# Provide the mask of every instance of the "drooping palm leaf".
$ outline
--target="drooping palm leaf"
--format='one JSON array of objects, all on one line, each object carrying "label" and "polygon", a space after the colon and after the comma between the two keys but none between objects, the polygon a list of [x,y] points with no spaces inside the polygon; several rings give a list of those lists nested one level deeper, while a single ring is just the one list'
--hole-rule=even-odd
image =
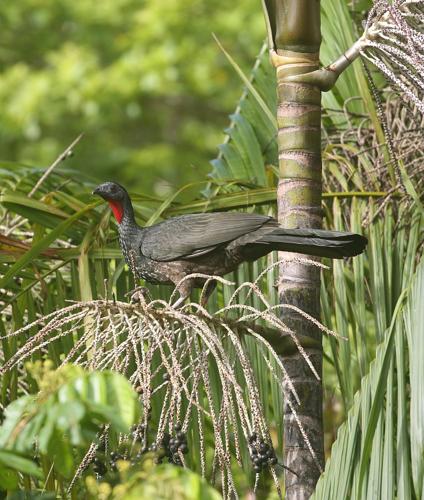
[{"label": "drooping palm leaf", "polygon": [[[423,474],[424,466],[423,443],[424,421],[422,411],[422,392],[424,343],[423,338],[424,263],[422,260],[412,279],[405,278],[403,291],[399,297],[383,341],[377,349],[376,358],[371,364],[369,373],[362,380],[360,389],[356,395],[346,421],[340,428],[324,473],[319,481],[313,498],[329,500],[343,498],[365,499],[370,498],[421,498],[423,491]],[[406,388],[408,381],[411,387],[409,412],[406,400]]]}]

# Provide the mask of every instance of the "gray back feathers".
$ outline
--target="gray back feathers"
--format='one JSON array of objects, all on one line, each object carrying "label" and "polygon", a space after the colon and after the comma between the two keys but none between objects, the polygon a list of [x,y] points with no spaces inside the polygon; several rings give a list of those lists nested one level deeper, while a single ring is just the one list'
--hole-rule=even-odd
[{"label": "gray back feathers", "polygon": [[242,236],[257,230],[267,223],[278,223],[271,217],[256,214],[224,212],[186,215],[170,219],[154,226],[145,229],[141,244],[141,253],[151,259],[158,261],[169,261],[200,256],[205,254]]}]

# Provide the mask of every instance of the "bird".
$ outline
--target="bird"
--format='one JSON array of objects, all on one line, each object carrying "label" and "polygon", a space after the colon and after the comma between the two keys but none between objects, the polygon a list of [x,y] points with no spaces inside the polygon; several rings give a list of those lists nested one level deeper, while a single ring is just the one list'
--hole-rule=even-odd
[{"label": "bird", "polygon": [[335,259],[354,256],[363,252],[367,244],[367,238],[359,234],[308,228],[285,229],[273,217],[255,213],[237,212],[216,212],[192,214],[177,216],[148,227],[140,227],[135,220],[133,205],[126,189],[116,182],[105,182],[95,187],[93,194],[101,197],[108,202],[118,225],[119,243],[126,262],[137,279],[143,279],[152,284],[169,284],[177,286],[180,296],[173,305],[178,308],[188,299],[193,289],[207,286],[202,296],[202,305],[206,306],[207,301],[216,286],[216,281],[203,277],[190,277],[182,281],[186,277],[193,274],[199,274],[211,276],[222,276],[237,269],[241,263],[254,261],[274,250],[292,252]]}]

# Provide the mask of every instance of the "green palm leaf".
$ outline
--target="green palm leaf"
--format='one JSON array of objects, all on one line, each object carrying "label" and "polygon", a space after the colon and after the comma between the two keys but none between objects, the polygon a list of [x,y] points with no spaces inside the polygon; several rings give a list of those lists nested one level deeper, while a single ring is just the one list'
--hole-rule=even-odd
[{"label": "green palm leaf", "polygon": [[[369,374],[363,378],[360,389],[356,395],[346,421],[340,428],[324,473],[319,481],[313,498],[329,500],[343,498],[411,498],[410,483],[411,462],[412,466],[412,476],[416,498],[421,498],[423,491],[424,456],[423,451],[424,416],[422,412],[424,337],[424,321],[422,305],[424,298],[424,261],[421,261],[411,283],[407,283],[397,302],[390,325],[381,344],[377,349],[376,358],[371,364]],[[405,384],[408,374],[404,367],[409,365],[409,382],[411,386],[410,415],[407,415],[406,407],[399,407],[397,414],[392,410],[394,402],[405,403]],[[396,458],[393,449],[385,444],[395,442],[398,452]],[[408,346],[407,352],[399,350],[405,346],[405,339]],[[411,449],[411,458],[407,455]],[[394,365],[397,372],[392,372]],[[387,485],[394,485],[390,490]]]}]

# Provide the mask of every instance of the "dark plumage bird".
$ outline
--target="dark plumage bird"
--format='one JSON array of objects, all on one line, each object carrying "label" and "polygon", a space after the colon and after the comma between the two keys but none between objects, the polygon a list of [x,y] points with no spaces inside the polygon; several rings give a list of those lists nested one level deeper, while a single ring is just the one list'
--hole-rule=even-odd
[{"label": "dark plumage bird", "polygon": [[[354,256],[363,252],[368,240],[359,234],[311,229],[286,229],[280,226],[274,218],[258,214],[225,212],[193,214],[175,217],[150,227],[142,228],[136,223],[130,198],[126,190],[115,182],[107,182],[98,186],[93,192],[108,201],[118,223],[120,245],[126,261],[136,276],[152,283],[177,284],[187,275],[195,273],[220,276],[235,270],[243,261],[253,261],[274,250],[293,252],[322,257],[339,258]],[[202,287],[206,280],[202,278],[192,278],[184,281],[179,287],[180,297],[175,306],[183,303],[194,287]],[[216,285],[211,281],[204,297],[204,304]]]}]

